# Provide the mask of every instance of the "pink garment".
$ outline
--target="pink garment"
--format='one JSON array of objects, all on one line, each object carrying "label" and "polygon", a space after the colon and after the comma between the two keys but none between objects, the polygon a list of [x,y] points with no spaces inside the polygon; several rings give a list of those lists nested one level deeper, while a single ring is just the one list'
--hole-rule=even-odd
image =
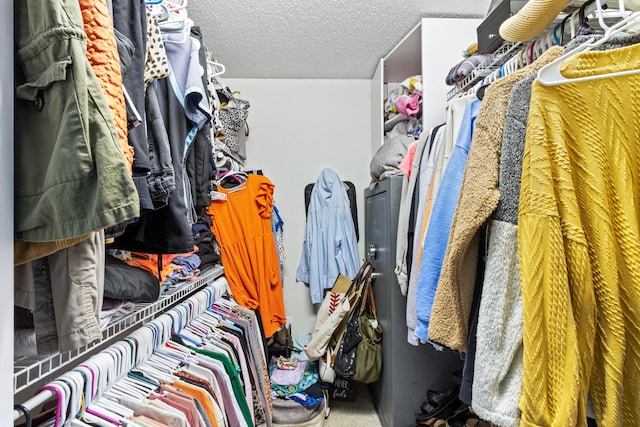
[{"label": "pink garment", "polygon": [[410,179],[411,168],[415,155],[417,148],[418,143],[414,143],[409,146],[406,154],[398,166],[399,169]]},{"label": "pink garment", "polygon": [[422,94],[420,93],[416,93],[408,95],[403,95],[396,100],[395,104],[398,112],[404,115],[411,117],[415,117],[419,111],[420,107],[419,102],[421,98]]}]

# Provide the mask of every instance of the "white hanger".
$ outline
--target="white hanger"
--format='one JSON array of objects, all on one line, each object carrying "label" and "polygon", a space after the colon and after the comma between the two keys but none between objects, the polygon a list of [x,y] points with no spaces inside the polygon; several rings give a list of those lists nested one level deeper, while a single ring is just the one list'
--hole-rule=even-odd
[{"label": "white hanger", "polygon": [[167,43],[182,44],[188,40],[190,36],[190,31],[191,25],[186,25],[183,21],[181,28],[177,28],[170,30],[163,28],[161,32],[162,39],[165,44]]},{"label": "white hanger", "polygon": [[[600,40],[596,41],[592,38],[587,42],[543,67],[538,73],[537,79],[543,86],[552,86],[567,83],[572,83],[635,74],[640,73],[640,69],[628,70],[617,72],[574,78],[567,78],[562,75],[560,71],[561,64],[568,58],[574,54],[590,50],[603,44],[609,40],[614,35],[635,24],[637,19],[640,18],[640,12],[634,12],[607,29],[604,36]],[[596,0],[599,6],[600,1]]]},{"label": "white hanger", "polygon": [[206,60],[208,67],[209,78],[210,77],[217,77],[225,73],[226,69],[226,68],[223,64],[207,58]]}]

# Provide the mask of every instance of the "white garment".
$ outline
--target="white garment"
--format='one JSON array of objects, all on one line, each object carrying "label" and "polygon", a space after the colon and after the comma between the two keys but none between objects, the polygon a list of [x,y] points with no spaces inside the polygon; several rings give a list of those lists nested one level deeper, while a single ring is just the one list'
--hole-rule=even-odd
[{"label": "white garment", "polygon": [[443,147],[436,161],[433,183],[434,187],[433,192],[433,197],[435,198],[443,174],[449,159],[457,140],[465,110],[468,103],[475,99],[477,99],[475,95],[470,95],[454,99],[447,105],[446,110],[445,132],[443,138]]},{"label": "white garment", "polygon": [[416,346],[419,344],[419,340],[414,336],[414,331],[417,325],[416,303],[417,293],[417,281],[419,274],[420,261],[417,257],[422,246],[422,226],[424,218],[427,198],[434,171],[435,171],[436,161],[442,149],[445,125],[438,129],[432,143],[430,152],[422,157],[418,171],[411,170],[417,177],[419,189],[419,202],[415,217],[416,224],[413,239],[413,246],[412,261],[407,292],[407,305],[406,318],[408,329],[407,339],[410,344]]},{"label": "white garment", "polygon": [[518,253],[517,225],[504,221],[492,220],[484,279],[478,317],[472,398],[472,405],[474,410],[481,418],[504,427],[517,427],[520,421],[520,412],[518,405],[521,394],[523,370],[523,333],[522,302]]},{"label": "white garment", "polygon": [[398,221],[396,247],[396,263],[395,272],[402,295],[406,297],[408,286],[408,274],[407,269],[406,254],[408,247],[408,229],[410,216],[411,206],[413,202],[413,194],[415,187],[416,177],[420,159],[431,138],[431,132],[423,132],[419,140],[414,143],[417,145],[412,162],[409,177],[404,177],[402,185]]}]

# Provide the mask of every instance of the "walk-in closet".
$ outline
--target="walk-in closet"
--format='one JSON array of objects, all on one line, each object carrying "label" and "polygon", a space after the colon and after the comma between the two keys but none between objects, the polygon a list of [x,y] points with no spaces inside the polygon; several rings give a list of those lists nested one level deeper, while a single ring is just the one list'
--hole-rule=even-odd
[{"label": "walk-in closet", "polygon": [[0,140],[3,148],[0,196],[7,208],[0,222],[0,251],[11,287],[0,301],[2,365],[0,372],[0,426],[201,427],[454,427],[639,426],[640,413],[640,3],[636,0],[500,0],[323,2],[167,0],[14,0],[1,19]]}]

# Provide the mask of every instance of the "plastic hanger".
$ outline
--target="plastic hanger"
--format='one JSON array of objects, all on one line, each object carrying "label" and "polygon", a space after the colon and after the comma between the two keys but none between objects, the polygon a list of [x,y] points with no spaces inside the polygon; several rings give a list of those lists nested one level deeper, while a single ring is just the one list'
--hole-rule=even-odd
[{"label": "plastic hanger", "polygon": [[167,348],[167,350],[171,350],[171,351],[183,353],[187,358],[192,355],[193,355],[193,351],[187,347],[182,345],[181,344],[174,341],[172,341],[165,344]]},{"label": "plastic hanger", "polygon": [[74,418],[81,412],[83,399],[84,376],[80,373],[75,371],[69,371],[60,376],[59,380],[66,385],[69,393],[67,415],[68,413],[68,418]]},{"label": "plastic hanger", "polygon": [[25,427],[32,427],[32,420],[30,411],[24,406],[19,404],[15,404],[13,409],[17,410],[22,413],[25,419]]},{"label": "plastic hanger", "polygon": [[[592,38],[587,42],[543,67],[538,73],[537,79],[542,85],[549,86],[586,81],[636,74],[640,73],[640,69],[628,70],[582,77],[572,78],[565,78],[560,71],[561,64],[568,58],[578,53],[587,51],[597,47],[605,43],[614,35],[637,23],[636,21],[640,18],[640,12],[634,12],[610,27],[602,38],[596,41]],[[599,5],[600,0],[596,0]]]},{"label": "plastic hanger", "polygon": [[108,415],[116,419],[121,422],[126,422],[130,417],[134,415],[134,411],[114,401],[103,398],[91,403],[90,407],[98,410],[106,415]]},{"label": "plastic hanger", "polygon": [[209,78],[217,77],[225,73],[226,72],[226,68],[223,64],[207,58],[206,61],[208,68],[208,74]]},{"label": "plastic hanger", "polygon": [[67,406],[67,397],[66,388],[61,384],[55,380],[52,382],[44,386],[38,390],[38,393],[44,390],[48,390],[53,392],[57,397],[57,403],[54,420],[52,425],[55,427],[61,427],[66,420]]},{"label": "plastic hanger", "polygon": [[185,22],[183,22],[174,25],[181,27],[172,28],[171,30],[161,27],[161,33],[162,39],[164,43],[184,44],[188,40],[190,36],[190,27],[186,26]]}]

